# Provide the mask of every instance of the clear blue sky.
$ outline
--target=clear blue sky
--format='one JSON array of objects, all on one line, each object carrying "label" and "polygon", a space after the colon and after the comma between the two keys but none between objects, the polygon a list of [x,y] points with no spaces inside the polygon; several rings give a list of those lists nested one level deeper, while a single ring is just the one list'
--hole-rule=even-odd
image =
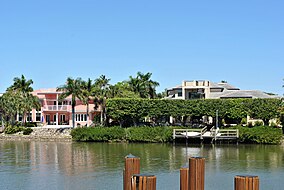
[{"label": "clear blue sky", "polygon": [[220,0],[203,0],[199,1],[183,0],[145,0],[141,1],[133,0],[22,0],[1,0],[0,6],[0,92],[4,92],[6,88],[12,84],[14,77],[18,77],[22,74],[34,81],[33,89],[56,87],[64,83],[67,77],[78,77],[94,79],[103,74],[110,78],[112,84],[128,79],[130,75],[135,76],[137,71],[153,73],[153,79],[161,83],[158,92],[182,83],[181,80],[205,79],[217,82],[224,80],[242,89],[256,89],[282,95],[284,91],[283,85],[284,71],[284,0],[240,0],[236,1]]}]

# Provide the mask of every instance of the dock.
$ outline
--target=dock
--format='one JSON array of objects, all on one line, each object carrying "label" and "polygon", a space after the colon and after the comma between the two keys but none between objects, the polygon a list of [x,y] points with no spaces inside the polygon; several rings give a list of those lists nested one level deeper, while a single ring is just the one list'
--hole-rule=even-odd
[{"label": "dock", "polygon": [[238,129],[217,129],[217,130],[213,127],[209,130],[207,130],[207,127],[203,127],[205,128],[195,129],[174,129],[173,132],[173,140],[175,140],[178,138],[185,138],[186,140],[191,139],[201,139],[199,140],[207,139],[211,139],[211,142],[219,140],[237,140],[239,137],[239,133]]}]

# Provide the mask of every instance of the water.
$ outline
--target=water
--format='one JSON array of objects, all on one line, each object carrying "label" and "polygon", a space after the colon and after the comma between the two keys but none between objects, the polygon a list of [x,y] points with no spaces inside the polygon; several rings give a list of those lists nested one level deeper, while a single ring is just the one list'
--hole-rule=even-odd
[{"label": "water", "polygon": [[201,156],[206,158],[206,166],[205,186],[206,190],[233,190],[234,176],[243,174],[258,175],[260,178],[260,189],[267,190],[279,190],[284,189],[282,182],[284,178],[284,146],[264,145],[200,145],[192,146],[164,144],[154,144],[86,143],[62,142],[8,142],[0,141],[0,189],[18,189],[25,190],[30,189],[55,190],[70,189],[74,190],[78,189],[83,190],[91,189],[100,190],[122,190],[122,176],[124,164],[124,157],[130,153],[140,157],[141,161],[141,173],[153,174],[157,176],[157,190],[172,190],[179,189],[179,171],[180,167],[186,164],[189,156]]}]

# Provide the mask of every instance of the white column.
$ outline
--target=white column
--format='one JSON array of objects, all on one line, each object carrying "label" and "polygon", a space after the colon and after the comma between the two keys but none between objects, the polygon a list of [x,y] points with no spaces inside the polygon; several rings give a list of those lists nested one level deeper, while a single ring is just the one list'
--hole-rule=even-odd
[{"label": "white column", "polygon": [[57,111],[56,116],[56,125],[58,125],[58,94],[56,94],[56,113]]},{"label": "white column", "polygon": [[186,100],[184,99],[186,99],[186,95],[185,92],[186,92],[184,87],[182,87],[182,99]]}]

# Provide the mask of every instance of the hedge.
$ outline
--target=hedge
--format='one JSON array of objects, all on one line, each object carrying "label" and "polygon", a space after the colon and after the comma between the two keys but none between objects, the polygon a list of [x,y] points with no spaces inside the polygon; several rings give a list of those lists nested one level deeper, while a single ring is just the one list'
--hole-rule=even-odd
[{"label": "hedge", "polygon": [[108,117],[119,122],[121,126],[127,126],[127,122],[130,120],[135,125],[146,117],[159,118],[167,116],[205,116],[203,115],[211,116],[215,116],[217,110],[220,118],[235,120],[239,124],[242,119],[249,115],[254,118],[262,119],[267,126],[269,120],[278,117],[282,101],[279,99],[216,99],[194,100],[179,100],[157,99],[107,99],[107,113]]},{"label": "hedge", "polygon": [[[127,128],[115,127],[98,127],[80,128],[76,128],[71,131],[71,135],[74,141],[90,141],[97,142],[118,141],[141,142],[159,142],[157,143],[171,142],[173,141],[172,132],[173,134],[173,129],[178,127],[167,126],[163,127],[150,127],[145,126],[141,127],[131,127]],[[251,128],[239,126],[235,127],[235,128],[239,129],[239,142],[242,143],[272,144],[280,144],[282,137],[282,133],[281,129],[264,126],[260,126]]]}]

